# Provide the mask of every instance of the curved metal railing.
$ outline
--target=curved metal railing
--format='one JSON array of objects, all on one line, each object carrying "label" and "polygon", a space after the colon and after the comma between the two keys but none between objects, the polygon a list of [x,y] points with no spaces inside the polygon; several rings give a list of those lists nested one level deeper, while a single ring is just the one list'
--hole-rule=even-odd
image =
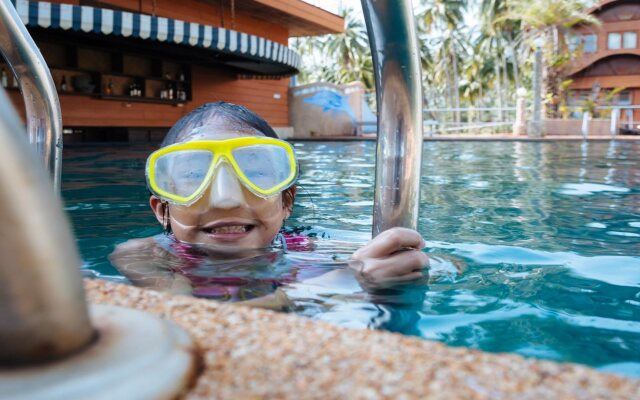
[{"label": "curved metal railing", "polygon": [[362,4],[372,53],[375,78],[378,122],[378,135],[376,155],[376,174],[374,194],[373,225],[373,237],[389,228],[398,226],[416,229],[418,217],[420,173],[422,158],[422,123],[421,70],[413,12],[410,0],[362,0]]},{"label": "curved metal railing", "polygon": [[[93,334],[78,268],[82,264],[59,198],[51,193],[51,185],[39,168],[33,168],[38,162],[26,142],[24,129],[6,93],[0,89],[0,205],[0,255],[0,340],[3,344],[0,351],[0,364],[19,364],[54,359],[77,350],[89,342]],[[58,194],[60,187],[61,157],[61,116],[58,98],[48,67],[13,6],[9,1],[0,1],[0,51],[17,77],[24,100],[29,141],[43,159],[52,179],[54,192]]]},{"label": "curved metal railing", "polygon": [[69,224],[63,212],[59,196],[54,195],[49,180],[26,140],[23,126],[4,90],[0,88],[0,205],[0,255],[0,344],[0,365],[22,364],[55,359],[75,351],[88,344],[93,334],[79,272],[81,262]]},{"label": "curved metal railing", "polygon": [[62,151],[62,125],[60,105],[55,86],[48,68],[38,48],[27,31],[11,2],[2,0],[0,4],[0,51],[18,80],[26,110],[26,123],[29,140],[43,160],[45,166],[50,174],[55,192],[59,192],[60,188]]}]

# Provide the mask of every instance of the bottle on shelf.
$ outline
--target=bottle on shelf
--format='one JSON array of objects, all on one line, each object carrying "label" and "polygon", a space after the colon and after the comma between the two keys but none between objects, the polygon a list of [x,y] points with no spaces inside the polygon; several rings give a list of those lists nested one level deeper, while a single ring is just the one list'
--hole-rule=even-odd
[{"label": "bottle on shelf", "polygon": [[172,84],[170,82],[168,85],[168,94],[167,98],[170,100],[173,100],[175,97],[175,91]]},{"label": "bottle on shelf", "polygon": [[0,75],[0,79],[2,86],[2,87],[7,88],[8,86],[8,76],[6,71],[4,67],[1,70]]},{"label": "bottle on shelf", "polygon": [[13,76],[12,79],[12,88],[17,88],[19,87],[19,83],[17,77]]},{"label": "bottle on shelf", "polygon": [[112,80],[110,77],[109,79],[105,89],[105,94],[109,96],[113,95],[113,85]]},{"label": "bottle on shelf", "polygon": [[135,82],[132,82],[129,86],[129,96],[132,97],[140,97],[142,92],[139,85]]},{"label": "bottle on shelf", "polygon": [[184,85],[179,85],[176,92],[176,96],[177,100],[181,101],[185,101],[186,99],[186,92],[184,88]]},{"label": "bottle on shelf", "polygon": [[69,89],[68,88],[66,80],[66,76],[64,75],[63,74],[60,87],[61,91],[65,92]]},{"label": "bottle on shelf", "polygon": [[185,80],[185,75],[183,71],[181,70],[179,74],[179,81],[184,82]]}]

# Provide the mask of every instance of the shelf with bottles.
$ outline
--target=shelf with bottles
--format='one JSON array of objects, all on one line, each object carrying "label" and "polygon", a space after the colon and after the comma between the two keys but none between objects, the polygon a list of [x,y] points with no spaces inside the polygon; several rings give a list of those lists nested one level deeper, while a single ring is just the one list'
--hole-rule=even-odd
[{"label": "shelf with bottles", "polygon": [[[59,95],[82,95],[107,100],[119,100],[180,105],[191,100],[191,70],[190,65],[175,60],[131,54],[103,47],[89,46],[61,45],[50,40],[43,40],[38,44],[50,70],[54,83]],[[12,71],[4,64],[6,87],[10,89],[18,86],[14,81]],[[4,65],[0,61],[0,68]],[[0,82],[4,81],[0,75]]]},{"label": "shelf with bottles", "polygon": [[132,98],[130,97],[142,98],[145,96],[144,85],[144,78],[140,77],[133,77],[123,76],[119,74],[102,74],[102,85],[100,93],[101,97],[116,97],[120,98],[123,97]]},{"label": "shelf with bottles", "polygon": [[135,102],[144,103],[156,103],[160,104],[181,105],[186,102],[174,100],[166,100],[154,98],[144,97],[115,96],[107,95],[100,95],[100,98],[104,100],[110,100],[121,101],[129,103]]},{"label": "shelf with bottles", "polygon": [[183,64],[167,60],[155,60],[151,73],[148,77],[148,79],[170,82],[180,82],[186,85],[190,84],[191,78],[191,72],[189,67],[187,64]]},{"label": "shelf with bottles", "polygon": [[156,100],[165,100],[179,103],[183,103],[191,100],[190,90],[190,86],[184,82],[169,80],[145,79],[145,91],[147,94],[147,98],[153,98]]},{"label": "shelf with bottles", "polygon": [[96,72],[66,68],[51,68],[50,70],[53,81],[59,94],[70,95],[87,95],[89,96],[97,94],[100,82],[100,74]]}]

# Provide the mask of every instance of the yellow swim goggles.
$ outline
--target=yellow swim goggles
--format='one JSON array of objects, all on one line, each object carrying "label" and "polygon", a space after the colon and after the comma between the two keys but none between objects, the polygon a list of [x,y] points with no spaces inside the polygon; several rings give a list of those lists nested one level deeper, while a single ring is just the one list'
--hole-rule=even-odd
[{"label": "yellow swim goggles", "polygon": [[201,197],[210,183],[219,164],[224,161],[228,162],[233,168],[239,180],[245,187],[258,196],[265,198],[278,194],[293,184],[297,174],[297,164],[293,148],[289,143],[278,139],[266,137],[241,137],[231,139],[194,141],[167,146],[156,151],[148,157],[146,167],[147,184],[151,192],[163,200],[180,205],[191,205]]}]

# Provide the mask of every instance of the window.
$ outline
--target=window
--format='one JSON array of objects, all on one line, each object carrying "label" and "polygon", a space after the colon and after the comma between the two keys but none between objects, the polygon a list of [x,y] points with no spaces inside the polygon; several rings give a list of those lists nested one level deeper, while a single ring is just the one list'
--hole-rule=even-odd
[{"label": "window", "polygon": [[631,105],[632,103],[631,92],[628,90],[624,90],[619,93],[613,101],[613,105]]},{"label": "window", "polygon": [[580,49],[585,53],[593,53],[597,51],[597,35],[593,34],[588,34],[584,35],[569,36],[568,42],[569,48],[572,52]]},{"label": "window", "polygon": [[588,34],[590,35],[584,35],[583,34],[582,39],[584,43],[583,51],[586,53],[593,53],[597,51],[597,35],[593,34]]},{"label": "window", "polygon": [[632,49],[637,47],[637,33],[635,32],[624,32],[623,35],[623,48],[628,49]]},{"label": "window", "polygon": [[591,90],[573,90],[569,92],[568,101],[568,105],[572,107],[576,107],[580,106],[583,102],[589,99],[591,95]]},{"label": "window", "polygon": [[621,47],[621,42],[622,38],[620,33],[609,33],[608,36],[608,49],[620,49]]},{"label": "window", "polygon": [[581,37],[579,36],[571,36],[568,42],[569,48],[571,52],[576,51],[579,47],[581,43]]}]

